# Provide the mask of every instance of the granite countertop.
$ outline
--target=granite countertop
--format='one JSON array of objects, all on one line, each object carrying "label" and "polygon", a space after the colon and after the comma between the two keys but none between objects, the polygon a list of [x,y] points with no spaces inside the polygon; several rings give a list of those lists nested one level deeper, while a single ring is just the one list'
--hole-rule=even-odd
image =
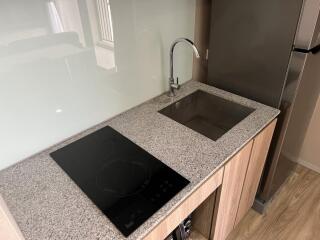
[{"label": "granite countertop", "polygon": [[[250,100],[195,81],[189,81],[177,92],[177,96],[171,99],[164,94],[148,101],[105,122],[91,128],[73,137],[0,172],[0,193],[7,203],[22,232],[27,240],[41,240],[50,239],[55,240],[74,239],[85,240],[102,239],[106,240],[125,239],[108,219],[86,196],[77,186],[50,157],[49,153],[66,145],[105,126],[109,125],[140,146],[189,180],[190,184],[150,218],[126,239],[141,239],[199,186],[222,166],[240,149],[279,114],[278,110]],[[178,123],[159,113],[158,110],[199,89],[255,109],[255,111],[216,141],[212,140]]]}]

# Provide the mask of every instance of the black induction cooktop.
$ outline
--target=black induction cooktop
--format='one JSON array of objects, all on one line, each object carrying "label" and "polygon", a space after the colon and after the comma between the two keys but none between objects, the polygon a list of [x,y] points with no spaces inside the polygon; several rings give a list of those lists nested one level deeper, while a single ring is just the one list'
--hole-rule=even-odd
[{"label": "black induction cooktop", "polygon": [[107,126],[50,154],[51,156],[58,164],[73,180],[82,190],[98,207],[120,231],[126,237],[129,235],[173,197],[190,182],[144,150],[110,127]]}]

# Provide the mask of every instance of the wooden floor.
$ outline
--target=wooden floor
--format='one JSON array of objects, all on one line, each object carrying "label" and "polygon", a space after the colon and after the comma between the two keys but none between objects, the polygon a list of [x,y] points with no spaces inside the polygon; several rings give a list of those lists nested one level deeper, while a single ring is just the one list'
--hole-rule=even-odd
[{"label": "wooden floor", "polygon": [[287,181],[278,194],[270,204],[265,214],[261,215],[252,210],[250,210],[246,216],[229,236],[227,240],[312,240],[316,240],[320,239],[320,174],[317,173],[301,166],[298,166],[293,174]]}]

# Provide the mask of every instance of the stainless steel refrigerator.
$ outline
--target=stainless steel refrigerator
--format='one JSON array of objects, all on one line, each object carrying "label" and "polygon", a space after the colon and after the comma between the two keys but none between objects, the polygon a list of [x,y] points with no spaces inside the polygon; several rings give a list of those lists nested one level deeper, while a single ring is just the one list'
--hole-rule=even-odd
[{"label": "stainless steel refrigerator", "polygon": [[271,145],[255,203],[255,209],[262,212],[269,201],[285,180],[294,166],[282,153],[282,146],[290,118],[293,105],[307,59],[312,54],[317,54],[320,50],[320,42],[319,35],[320,27],[319,12],[320,0],[212,0],[211,21],[209,47],[208,72],[208,84],[280,109],[281,113],[279,117],[274,138]]}]

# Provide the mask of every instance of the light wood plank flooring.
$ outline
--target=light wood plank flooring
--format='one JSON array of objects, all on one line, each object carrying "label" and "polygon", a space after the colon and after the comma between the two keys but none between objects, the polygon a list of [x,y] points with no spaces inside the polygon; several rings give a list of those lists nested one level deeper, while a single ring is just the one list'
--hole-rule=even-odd
[{"label": "light wood plank flooring", "polygon": [[261,215],[251,209],[245,217],[233,231],[229,236],[227,240],[312,240],[316,240],[320,239],[320,174],[299,165],[298,165],[294,172],[289,178],[277,195],[271,203],[265,214]]}]

